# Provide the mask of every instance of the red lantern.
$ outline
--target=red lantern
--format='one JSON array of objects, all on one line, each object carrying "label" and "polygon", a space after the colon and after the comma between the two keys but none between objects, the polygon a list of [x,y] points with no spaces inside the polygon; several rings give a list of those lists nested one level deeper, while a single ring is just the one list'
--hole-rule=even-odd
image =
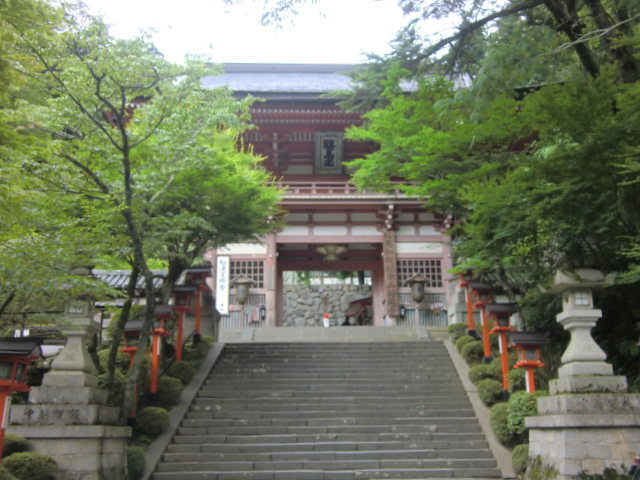
[{"label": "red lantern", "polygon": [[22,337],[20,338],[10,338],[0,339],[0,418],[2,422],[0,426],[0,457],[1,459],[4,442],[6,419],[8,412],[7,404],[9,396],[16,391],[25,392],[31,390],[26,382],[27,371],[30,363],[42,357],[41,343],[41,339],[29,337]]},{"label": "red lantern", "polygon": [[534,395],[536,390],[534,373],[534,369],[545,366],[541,359],[541,349],[548,341],[548,337],[546,333],[526,332],[512,332],[510,336],[511,341],[516,350],[518,360],[514,368],[524,368],[526,371],[526,391]]},{"label": "red lantern", "polygon": [[479,308],[482,326],[482,337],[484,357],[484,363],[489,363],[492,361],[490,344],[488,320],[486,319],[485,305],[493,300],[493,287],[478,281],[468,281],[468,288],[470,289],[473,302],[473,308]]},{"label": "red lantern", "polygon": [[490,333],[499,335],[499,341],[502,367],[503,387],[503,399],[506,400],[509,394],[509,385],[508,376],[509,372],[508,351],[508,346],[507,337],[508,333],[514,330],[510,325],[510,319],[511,315],[517,312],[516,305],[511,303],[503,304],[492,303],[486,305],[487,316],[493,319],[494,327]]},{"label": "red lantern", "polygon": [[208,262],[201,265],[187,269],[185,273],[185,280],[188,285],[192,285],[196,287],[195,298],[195,316],[194,339],[194,344],[201,342],[201,302],[202,292],[207,291],[209,288],[206,282],[206,278],[211,276],[211,266]]},{"label": "red lantern", "polygon": [[198,287],[191,285],[175,285],[172,290],[172,293],[174,297],[174,309],[178,314],[178,322],[176,336],[176,361],[182,361],[183,337],[183,331],[184,317],[185,313],[192,311],[191,304],[191,299],[194,295]]}]

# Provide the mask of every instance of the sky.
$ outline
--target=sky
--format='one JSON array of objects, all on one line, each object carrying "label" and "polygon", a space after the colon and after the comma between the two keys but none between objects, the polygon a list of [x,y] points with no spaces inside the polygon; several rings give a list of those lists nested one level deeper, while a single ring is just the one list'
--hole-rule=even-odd
[{"label": "sky", "polygon": [[319,0],[317,4],[304,4],[299,15],[284,23],[280,29],[272,26],[260,26],[261,3],[253,0],[238,0],[231,6],[219,0],[84,0],[92,13],[100,13],[111,26],[111,33],[120,38],[136,36],[143,29],[154,29],[154,43],[169,61],[180,62],[186,53],[209,54],[212,61],[223,63],[360,63],[367,59],[362,52],[373,52],[380,55],[390,51],[389,45],[397,32],[407,21],[397,4],[397,0]]}]

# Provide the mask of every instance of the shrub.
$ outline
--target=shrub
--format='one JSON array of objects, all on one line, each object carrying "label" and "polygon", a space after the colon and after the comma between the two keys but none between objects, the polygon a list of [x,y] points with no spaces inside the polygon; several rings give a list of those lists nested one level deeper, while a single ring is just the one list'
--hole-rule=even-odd
[{"label": "shrub", "polygon": [[526,390],[526,372],[524,368],[515,368],[510,370],[508,378],[509,382],[510,391],[513,392]]},{"label": "shrub", "polygon": [[498,439],[503,445],[508,446],[513,445],[515,439],[514,438],[508,427],[507,421],[508,411],[508,404],[504,402],[495,404],[491,407],[489,419],[490,424],[494,433]]},{"label": "shrub", "polygon": [[0,464],[0,480],[18,480],[15,476],[10,473],[5,467]]},{"label": "shrub", "polygon": [[469,377],[471,381],[475,384],[484,379],[488,378],[492,378],[498,380],[494,375],[494,373],[490,365],[486,364],[478,364],[471,367],[469,371]]},{"label": "shrub", "polygon": [[152,438],[157,438],[160,434],[169,423],[169,413],[164,408],[158,407],[144,407],[137,415],[134,428],[137,434],[141,435],[145,435]]},{"label": "shrub", "polygon": [[463,335],[456,340],[455,345],[458,352],[461,352],[464,346],[471,342],[477,340],[473,337],[468,335]]},{"label": "shrub", "polygon": [[463,322],[459,322],[451,324],[446,328],[451,338],[451,341],[454,343],[461,337],[466,335],[467,331],[467,323]]},{"label": "shrub", "polygon": [[128,480],[140,480],[144,472],[145,464],[145,451],[142,447],[133,445],[128,445],[126,452],[127,458],[128,476]]},{"label": "shrub", "polygon": [[516,475],[522,476],[525,472],[527,468],[528,461],[529,443],[525,443],[515,446],[512,452],[512,462]]},{"label": "shrub", "polygon": [[492,378],[494,378],[497,380],[501,380],[502,378],[502,367],[501,358],[497,357],[499,358],[495,358],[489,363],[492,374]]},{"label": "shrub", "polygon": [[487,406],[491,406],[500,401],[502,397],[503,388],[502,383],[496,380],[491,378],[486,379],[482,380],[477,384],[478,394],[480,398]]},{"label": "shrub", "polygon": [[2,463],[9,472],[20,480],[53,480],[57,466],[54,460],[48,455],[32,452],[18,452],[4,459]]},{"label": "shrub", "polygon": [[507,425],[514,435],[523,435],[526,429],[524,419],[527,416],[532,416],[537,414],[537,405],[536,396],[530,394],[524,391],[520,391],[513,394],[510,398],[508,404],[508,410]]},{"label": "shrub", "polygon": [[210,349],[211,345],[205,341],[204,341],[185,349],[183,353],[183,360],[191,363],[195,365],[199,364],[206,356]]},{"label": "shrub", "polygon": [[158,379],[157,401],[157,405],[166,409],[170,409],[178,404],[179,398],[184,386],[181,381],[176,378],[167,376],[163,376]]},{"label": "shrub", "polygon": [[467,364],[472,365],[480,363],[484,359],[484,354],[482,342],[478,340],[475,340],[468,343],[462,348],[461,355],[467,363]]},{"label": "shrub", "polygon": [[177,361],[172,363],[166,372],[167,376],[179,379],[184,385],[188,384],[196,372],[196,368],[188,362],[182,361]]},{"label": "shrub", "polygon": [[14,453],[23,452],[28,451],[28,443],[26,439],[17,435],[9,433],[6,433],[4,437],[4,443],[2,453],[2,457],[5,458]]},{"label": "shrub", "polygon": [[[116,358],[116,369],[121,372],[125,373],[129,370],[130,358],[127,354],[118,351]],[[107,348],[97,352],[100,363],[100,366],[105,372],[107,369],[109,353],[109,349]]]},{"label": "shrub", "polygon": [[124,393],[126,389],[127,376],[117,369],[114,373],[113,385],[111,389],[107,389],[107,373],[98,375],[98,387],[107,390],[108,392],[107,404],[110,406],[121,407],[124,397]]}]

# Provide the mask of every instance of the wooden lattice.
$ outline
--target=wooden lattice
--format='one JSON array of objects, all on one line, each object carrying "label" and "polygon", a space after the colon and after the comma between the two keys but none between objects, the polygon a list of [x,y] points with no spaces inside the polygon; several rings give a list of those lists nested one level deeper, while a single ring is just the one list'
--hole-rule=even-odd
[{"label": "wooden lattice", "polygon": [[441,260],[437,259],[401,259],[397,261],[397,270],[398,284],[401,286],[405,286],[406,280],[416,274],[422,274],[429,280],[426,286],[433,288],[439,288],[443,287],[442,278]]}]

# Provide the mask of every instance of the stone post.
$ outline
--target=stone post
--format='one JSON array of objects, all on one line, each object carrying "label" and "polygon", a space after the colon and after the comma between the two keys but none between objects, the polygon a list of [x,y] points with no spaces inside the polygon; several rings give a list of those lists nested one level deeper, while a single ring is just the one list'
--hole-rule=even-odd
[{"label": "stone post", "polygon": [[576,479],[582,473],[600,474],[609,467],[621,473],[629,466],[640,442],[640,395],[626,393],[627,386],[625,377],[613,375],[612,367],[605,362],[606,356],[591,336],[591,330],[602,315],[600,310],[593,308],[592,289],[604,287],[605,277],[600,271],[590,269],[580,269],[570,272],[557,272],[550,293],[561,294],[563,310],[556,318],[572,336],[563,357],[558,379],[549,383],[551,396],[538,399],[538,416],[526,418],[526,424],[529,429],[529,460],[538,460],[539,468],[551,468],[558,479]]},{"label": "stone post", "polygon": [[65,347],[53,362],[51,371],[45,375],[41,386],[32,388],[27,405],[12,405],[8,431],[26,438],[36,452],[51,455],[58,464],[57,480],[123,480],[127,479],[126,458],[126,443],[131,434],[130,427],[119,426],[118,408],[106,406],[107,392],[97,387],[98,381],[94,374],[95,368],[85,346],[88,338],[98,332],[98,325],[93,316],[93,299],[84,295],[69,302],[65,310],[66,324],[62,329],[67,339]]}]

